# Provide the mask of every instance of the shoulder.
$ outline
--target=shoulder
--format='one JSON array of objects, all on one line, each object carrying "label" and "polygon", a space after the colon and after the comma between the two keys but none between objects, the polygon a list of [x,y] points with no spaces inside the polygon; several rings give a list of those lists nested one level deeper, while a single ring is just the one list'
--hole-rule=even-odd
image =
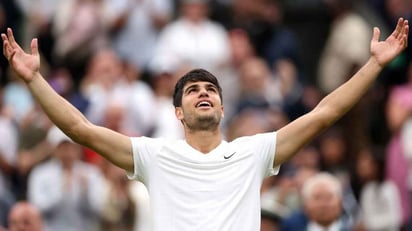
[{"label": "shoulder", "polygon": [[253,135],[248,136],[244,136],[237,138],[230,142],[230,144],[241,144],[246,143],[263,141],[268,140],[276,139],[276,132],[270,132],[266,133],[260,133]]},{"label": "shoulder", "polygon": [[146,144],[151,145],[149,144],[162,145],[168,143],[173,142],[173,140],[169,140],[165,138],[159,137],[160,138],[155,138],[144,136],[139,136],[137,137],[130,137],[132,143],[139,144]]},{"label": "shoulder", "polygon": [[163,138],[164,137],[154,138],[143,136],[139,136],[141,137],[131,137],[131,140],[133,148],[136,149],[136,148],[140,150],[142,149],[153,150],[160,150],[164,148],[165,147],[173,147],[177,148],[182,146],[183,142],[183,140],[179,140]]},{"label": "shoulder", "polygon": [[163,30],[161,33],[163,35],[168,35],[173,34],[182,30],[186,28],[186,24],[183,19],[178,19],[174,21],[165,26]]},{"label": "shoulder", "polygon": [[211,36],[212,35],[221,40],[228,40],[228,34],[226,29],[220,24],[213,21],[207,20],[209,21],[205,21],[202,25],[202,29],[203,33],[206,33]]}]

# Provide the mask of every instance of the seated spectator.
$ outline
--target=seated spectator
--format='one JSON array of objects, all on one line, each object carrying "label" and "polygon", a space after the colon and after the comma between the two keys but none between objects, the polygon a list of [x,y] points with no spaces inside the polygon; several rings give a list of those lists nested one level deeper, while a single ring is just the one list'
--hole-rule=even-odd
[{"label": "seated spectator", "polygon": [[61,231],[70,230],[102,230],[98,226],[104,200],[107,194],[105,181],[100,171],[95,166],[88,164],[81,160],[81,149],[79,145],[74,143],[56,127],[52,127],[47,136],[47,140],[54,146],[53,157],[48,161],[42,164],[36,166],[30,174],[28,182],[28,198],[31,203],[38,207],[44,218],[45,226],[45,230],[57,230]]},{"label": "seated spectator", "polygon": [[9,231],[39,231],[43,230],[43,223],[41,214],[39,210],[33,205],[27,202],[21,202],[14,204],[10,211],[8,218],[9,226]]},{"label": "seated spectator", "polygon": [[176,19],[163,28],[159,36],[159,40],[155,49],[154,60],[164,57],[174,57],[175,59],[188,64],[194,67],[198,67],[208,69],[214,73],[220,71],[222,67],[228,64],[230,54],[228,33],[221,24],[210,20],[208,12],[209,6],[208,1],[200,0],[202,1],[181,0],[178,9],[178,15]]},{"label": "seated spectator", "polygon": [[348,221],[345,214],[343,213],[342,202],[343,190],[339,179],[328,173],[318,173],[305,182],[302,189],[303,209],[287,218],[282,223],[281,230],[305,230],[310,231],[325,230],[332,231],[351,230],[351,225]]},{"label": "seated spectator", "polygon": [[371,231],[385,230],[386,231],[393,231],[400,230],[402,223],[402,210],[399,192],[395,184],[392,180],[385,178],[385,150],[381,147],[368,147],[360,151],[356,163],[356,170],[360,180],[363,184],[360,194],[360,202],[362,214],[361,218],[362,224],[366,230]]},{"label": "seated spectator", "polygon": [[8,115],[2,101],[3,93],[3,88],[0,88],[0,152],[0,226],[5,225],[7,220],[7,213],[10,207],[14,203],[15,199],[10,190],[10,177],[14,171],[17,160],[17,156],[18,136],[18,131],[16,127],[12,117]]}]

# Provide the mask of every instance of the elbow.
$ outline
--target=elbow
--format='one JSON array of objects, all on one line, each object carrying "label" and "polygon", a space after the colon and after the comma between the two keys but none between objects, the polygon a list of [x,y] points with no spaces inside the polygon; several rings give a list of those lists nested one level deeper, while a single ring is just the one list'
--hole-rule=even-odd
[{"label": "elbow", "polygon": [[317,107],[311,112],[314,114],[315,120],[318,123],[315,123],[318,128],[319,129],[316,129],[321,131],[326,129],[330,127],[340,118],[343,113],[340,113],[334,109],[330,107]]},{"label": "elbow", "polygon": [[79,144],[83,145],[87,144],[87,140],[89,140],[89,136],[90,138],[92,128],[94,125],[87,120],[85,119],[81,121],[70,127],[65,130],[66,135],[70,137],[73,141]]}]

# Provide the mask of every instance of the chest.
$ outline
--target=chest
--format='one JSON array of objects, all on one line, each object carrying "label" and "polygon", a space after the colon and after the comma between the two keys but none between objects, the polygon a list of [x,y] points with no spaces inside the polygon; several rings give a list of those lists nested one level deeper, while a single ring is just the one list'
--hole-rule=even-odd
[{"label": "chest", "polygon": [[208,198],[226,198],[230,195],[244,191],[253,184],[260,185],[261,180],[257,165],[255,162],[253,152],[245,150],[239,150],[235,148],[229,148],[205,155],[199,153],[187,152],[184,150],[175,151],[168,149],[162,150],[156,158],[155,165],[151,168],[149,176],[149,187],[158,192],[172,192],[177,195],[181,195],[181,198],[190,198],[196,201],[206,200]]}]

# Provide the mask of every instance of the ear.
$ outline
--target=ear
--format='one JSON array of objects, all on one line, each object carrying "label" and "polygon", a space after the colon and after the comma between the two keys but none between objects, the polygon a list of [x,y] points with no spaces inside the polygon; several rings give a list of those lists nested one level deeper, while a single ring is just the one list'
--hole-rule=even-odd
[{"label": "ear", "polygon": [[221,109],[221,118],[224,118],[224,107],[222,104]]},{"label": "ear", "polygon": [[184,117],[183,112],[181,107],[175,107],[175,114],[177,119],[181,121],[185,118]]}]

